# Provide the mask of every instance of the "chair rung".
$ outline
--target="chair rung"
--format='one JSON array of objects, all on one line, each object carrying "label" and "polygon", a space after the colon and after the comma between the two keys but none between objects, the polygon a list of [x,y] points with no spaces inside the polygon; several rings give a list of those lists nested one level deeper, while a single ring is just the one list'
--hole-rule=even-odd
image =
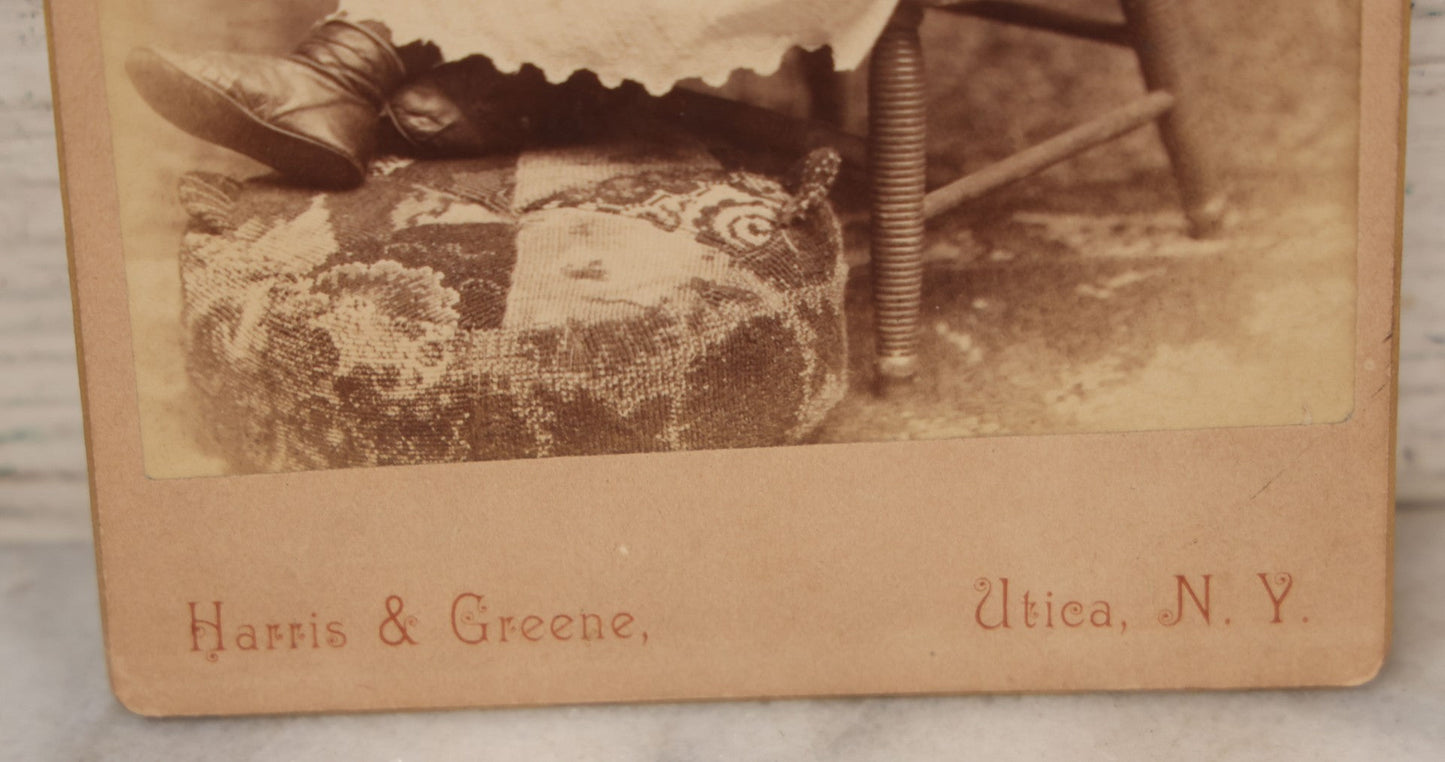
[{"label": "chair rung", "polygon": [[928,6],[952,13],[1037,29],[1114,45],[1132,46],[1132,36],[1126,23],[1098,19],[1058,10],[1020,3],[979,0],[951,3],[929,2]]},{"label": "chair rung", "polygon": [[925,201],[925,217],[930,218],[984,195],[1000,187],[1032,175],[1082,152],[1146,125],[1168,112],[1175,103],[1174,95],[1163,91],[1158,91],[1067,131],[927,194]]}]

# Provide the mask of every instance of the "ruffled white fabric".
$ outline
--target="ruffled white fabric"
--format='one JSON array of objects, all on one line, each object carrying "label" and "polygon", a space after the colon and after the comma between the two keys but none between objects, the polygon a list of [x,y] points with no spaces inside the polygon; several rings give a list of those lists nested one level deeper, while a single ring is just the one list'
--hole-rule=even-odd
[{"label": "ruffled white fabric", "polygon": [[424,38],[437,42],[449,59],[477,53],[489,56],[502,71],[514,71],[529,62],[543,70],[551,81],[560,82],[581,68],[593,71],[608,87],[635,80],[655,94],[662,94],[682,79],[699,78],[711,85],[720,85],[738,68],[766,74],[776,71],[784,54],[795,44],[809,50],[831,44],[838,69],[855,69],[868,53],[898,0],[717,0],[696,3],[686,0],[475,0],[341,0],[341,10],[352,20],[374,19],[389,25],[398,44]]}]

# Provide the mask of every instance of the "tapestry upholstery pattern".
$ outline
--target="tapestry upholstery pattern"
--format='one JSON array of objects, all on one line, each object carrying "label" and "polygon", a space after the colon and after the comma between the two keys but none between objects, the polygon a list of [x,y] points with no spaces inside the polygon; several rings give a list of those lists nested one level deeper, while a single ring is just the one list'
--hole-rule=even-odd
[{"label": "tapestry upholstery pattern", "polygon": [[804,441],[846,390],[846,354],[842,300],[846,276],[839,225],[827,203],[798,206],[819,196],[816,184],[795,194],[774,179],[724,165],[699,144],[620,142],[465,160],[379,159],[364,187],[350,192],[320,192],[288,186],[269,176],[245,181],[196,172],[183,178],[179,195],[191,219],[182,247],[183,323],[188,369],[210,435],[237,472],[249,472],[778,445]]}]

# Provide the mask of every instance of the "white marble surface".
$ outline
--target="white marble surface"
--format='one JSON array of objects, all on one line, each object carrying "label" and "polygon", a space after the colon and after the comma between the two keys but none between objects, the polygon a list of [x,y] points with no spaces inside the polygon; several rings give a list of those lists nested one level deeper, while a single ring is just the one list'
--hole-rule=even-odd
[{"label": "white marble surface", "polygon": [[1445,213],[1445,94],[1445,0],[1417,0],[1413,3],[1408,131],[1400,344],[1399,488],[1402,499],[1416,501],[1445,499]]},{"label": "white marble surface", "polygon": [[[83,452],[40,0],[0,0],[0,245],[0,758],[17,760],[292,759],[399,760],[498,759],[623,759],[629,760],[880,759],[1445,759],[1445,536],[1445,507],[1404,511],[1399,518],[1397,632],[1394,652],[1380,679],[1360,689],[1284,692],[881,699],[575,708],[373,716],[160,721],[132,717],[111,698],[105,680],[89,535]],[[1445,198],[1445,0],[1418,0],[1415,13],[1401,356],[1401,496],[1424,503],[1445,497],[1445,217],[1438,213]]]},{"label": "white marble surface", "polygon": [[1150,760],[1445,760],[1445,609],[1439,586],[1445,579],[1445,507],[1404,511],[1399,518],[1395,649],[1380,677],[1364,687],[1340,690],[912,698],[583,707],[384,715],[151,721],[129,714],[110,697],[105,681],[89,546],[81,543],[0,545],[0,662],[5,687],[0,699],[0,758],[20,760],[596,760],[891,760],[979,759]]}]

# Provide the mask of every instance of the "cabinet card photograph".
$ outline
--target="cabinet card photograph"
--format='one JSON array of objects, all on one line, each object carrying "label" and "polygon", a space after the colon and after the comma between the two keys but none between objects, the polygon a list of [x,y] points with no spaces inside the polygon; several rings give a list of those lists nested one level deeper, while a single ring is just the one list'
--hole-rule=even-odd
[{"label": "cabinet card photograph", "polygon": [[1387,638],[1403,5],[1352,0],[1270,4],[1240,0],[726,0],[706,6],[658,0],[514,3],[437,0],[78,0],[49,7],[108,647],[117,694],[144,714],[201,714],[879,693],[1265,686],[1359,682],[1380,662]]}]

